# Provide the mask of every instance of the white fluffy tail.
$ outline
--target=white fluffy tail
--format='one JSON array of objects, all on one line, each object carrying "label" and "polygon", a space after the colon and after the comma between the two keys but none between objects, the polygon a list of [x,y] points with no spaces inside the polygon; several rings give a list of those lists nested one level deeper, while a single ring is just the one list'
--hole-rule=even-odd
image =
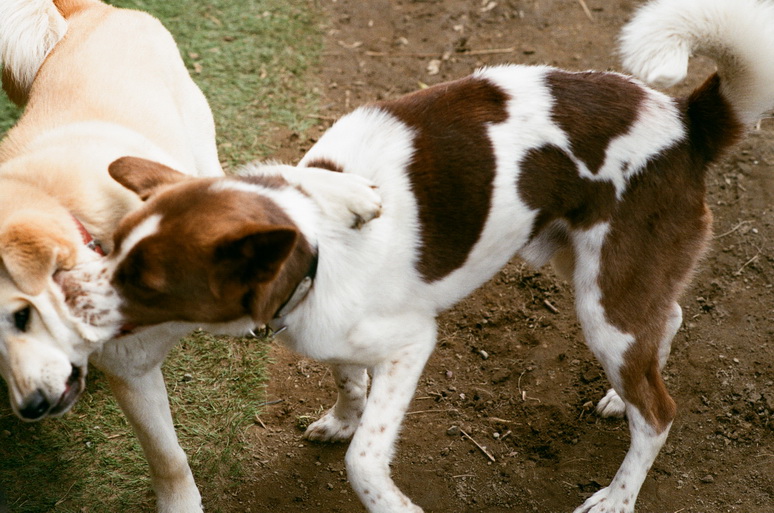
[{"label": "white fluffy tail", "polygon": [[13,81],[16,88],[26,94],[45,58],[52,49],[66,35],[67,23],[54,4],[52,0],[0,0],[0,60],[5,78]]},{"label": "white fluffy tail", "polygon": [[623,29],[620,40],[620,46],[624,67],[647,82],[662,87],[674,85],[686,77],[689,57],[694,53],[709,57],[716,62],[721,82],[721,92],[730,103],[740,121],[746,125],[754,122],[765,112],[774,107],[774,2],[767,0],[655,0],[643,6]]}]

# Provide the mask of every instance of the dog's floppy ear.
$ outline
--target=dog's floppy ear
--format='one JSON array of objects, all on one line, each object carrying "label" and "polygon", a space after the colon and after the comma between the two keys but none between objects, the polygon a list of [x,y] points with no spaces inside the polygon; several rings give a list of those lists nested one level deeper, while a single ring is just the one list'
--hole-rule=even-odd
[{"label": "dog's floppy ear", "polygon": [[253,284],[268,282],[275,277],[295,246],[298,238],[298,231],[292,227],[268,226],[255,224],[243,226],[229,234],[223,236],[215,247],[214,260],[210,277],[210,287],[215,297],[228,297],[233,290],[243,290]]},{"label": "dog's floppy ear", "polygon": [[72,242],[62,235],[63,231],[58,229],[56,223],[52,223],[50,218],[25,211],[23,216],[17,215],[10,217],[0,230],[0,258],[11,278],[23,293],[34,296],[43,292],[51,276],[59,269],[70,269],[76,265],[77,251]]},{"label": "dog's floppy ear", "polygon": [[136,193],[142,200],[146,200],[160,187],[190,179],[190,177],[158,162],[138,157],[125,156],[116,160],[109,165],[108,170],[111,177],[125,187]]}]

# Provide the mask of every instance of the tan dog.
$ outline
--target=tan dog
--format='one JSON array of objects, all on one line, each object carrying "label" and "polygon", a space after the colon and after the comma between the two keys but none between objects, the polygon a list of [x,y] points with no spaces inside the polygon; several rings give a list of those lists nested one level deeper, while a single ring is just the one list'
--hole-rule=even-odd
[{"label": "tan dog", "polygon": [[[27,106],[22,116],[0,144],[0,373],[7,382],[13,410],[27,421],[59,415],[69,410],[84,388],[87,360],[96,347],[83,341],[83,328],[66,314],[61,293],[52,278],[55,272],[99,256],[94,240],[102,242],[105,253],[111,250],[112,231],[123,215],[140,203],[139,198],[109,178],[107,165],[118,157],[132,155],[158,159],[195,176],[217,176],[222,174],[216,151],[214,122],[206,100],[188,74],[173,38],[158,20],[145,13],[115,8],[94,0],[5,0],[0,5],[0,56],[3,66],[3,88],[16,103]],[[111,343],[93,360],[107,374],[116,397],[134,425],[141,414],[170,417],[166,399],[158,408],[151,398],[143,398],[140,405],[127,398],[139,378],[163,384],[159,366],[126,367],[121,347],[132,348],[143,342],[131,336],[119,344]],[[198,511],[200,500],[184,455],[172,433],[162,454],[173,459],[151,468],[160,508],[176,503],[176,511]],[[175,326],[144,333],[157,346],[171,347],[186,327]],[[137,433],[147,453],[156,451],[145,433]]]}]

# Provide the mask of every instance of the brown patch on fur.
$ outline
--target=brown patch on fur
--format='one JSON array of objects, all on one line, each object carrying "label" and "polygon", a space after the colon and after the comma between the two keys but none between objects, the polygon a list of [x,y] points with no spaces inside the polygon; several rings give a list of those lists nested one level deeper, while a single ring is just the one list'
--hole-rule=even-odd
[{"label": "brown patch on fur", "polygon": [[600,286],[602,293],[602,304],[609,322],[624,332],[632,334],[636,341],[625,355],[625,364],[620,371],[626,399],[637,407],[648,422],[661,432],[675,417],[676,407],[662,380],[659,365],[658,350],[666,331],[666,324],[672,305],[687,284],[710,236],[711,215],[704,202],[705,189],[699,163],[692,158],[690,151],[684,143],[662,154],[632,179],[619,205],[601,254]]},{"label": "brown patch on fur", "polygon": [[70,269],[75,265],[77,254],[75,243],[68,237],[71,233],[49,215],[31,212],[22,212],[14,215],[5,222],[0,237],[0,259],[14,281],[23,293],[33,296],[42,293],[54,272],[59,269]]},{"label": "brown patch on fur", "polygon": [[489,211],[496,164],[492,145],[487,134],[487,126],[505,121],[507,117],[506,105],[508,95],[489,81],[473,77],[439,85],[407,95],[396,100],[379,103],[378,106],[396,117],[416,132],[414,143],[415,151],[408,173],[417,202],[421,229],[421,244],[417,269],[427,282],[440,280],[463,264],[481,234]]},{"label": "brown patch on fur", "polygon": [[[171,320],[183,320],[203,322],[226,322],[250,315],[259,322],[267,322],[306,274],[314,257],[314,250],[299,233],[283,210],[267,198],[249,192],[234,190],[213,190],[212,186],[219,179],[203,179],[184,182],[164,189],[149,200],[148,210],[163,217],[158,231],[139,242],[126,256],[117,269],[112,282],[126,300],[122,310],[128,323],[154,324]],[[116,242],[118,246],[144,218],[144,208],[126,217],[117,231]]]},{"label": "brown patch on fur", "polygon": [[311,160],[305,164],[307,167],[311,167],[324,169],[336,172],[343,172],[344,170],[342,166],[331,160],[326,158],[317,158]]},{"label": "brown patch on fur", "polygon": [[90,0],[53,0],[54,4],[63,17],[68,18],[90,6],[97,4],[97,2]]},{"label": "brown patch on fur", "polygon": [[643,89],[626,77],[617,74],[593,72],[573,73],[556,70],[548,73],[546,80],[554,99],[552,118],[569,137],[573,154],[587,166],[591,173],[597,174],[604,162],[607,148],[613,138],[625,134],[636,120],[639,107],[644,97]]},{"label": "brown patch on fur", "polygon": [[682,103],[685,111],[685,116],[690,127],[690,137],[692,148],[707,162],[712,162],[717,160],[725,150],[740,140],[744,132],[744,127],[734,112],[730,104],[720,92],[721,79],[717,74],[713,74]]},{"label": "brown patch on fur", "polygon": [[9,68],[4,67],[2,71],[2,87],[5,92],[11,101],[19,107],[23,107],[29,101],[29,90],[24,88],[16,81],[11,73]]},{"label": "brown patch on fur", "polygon": [[547,145],[540,148],[530,150],[520,164],[521,171],[517,181],[518,185],[518,194],[529,207],[539,211],[532,232],[533,237],[552,222],[558,219],[566,220],[571,228],[586,229],[611,217],[616,204],[615,189],[611,182],[590,180],[580,176],[576,165],[562,149],[552,145]]},{"label": "brown patch on fur", "polygon": [[117,159],[108,166],[109,173],[113,179],[134,192],[142,199],[146,200],[161,187],[190,179],[190,177],[158,162],[138,157],[127,156]]},{"label": "brown patch on fur", "polygon": [[280,175],[250,175],[242,177],[238,177],[242,180],[249,183],[258,185],[272,189],[280,189],[288,186],[287,181]]}]

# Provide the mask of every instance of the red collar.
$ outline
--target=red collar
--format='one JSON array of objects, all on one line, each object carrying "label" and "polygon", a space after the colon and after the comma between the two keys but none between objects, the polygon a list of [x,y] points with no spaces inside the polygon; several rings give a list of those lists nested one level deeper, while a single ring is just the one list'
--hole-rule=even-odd
[{"label": "red collar", "polygon": [[99,241],[95,239],[81,222],[78,218],[73,215],[71,215],[78,229],[81,234],[84,244],[89,248],[94,251],[101,256],[105,256],[106,254]]}]

